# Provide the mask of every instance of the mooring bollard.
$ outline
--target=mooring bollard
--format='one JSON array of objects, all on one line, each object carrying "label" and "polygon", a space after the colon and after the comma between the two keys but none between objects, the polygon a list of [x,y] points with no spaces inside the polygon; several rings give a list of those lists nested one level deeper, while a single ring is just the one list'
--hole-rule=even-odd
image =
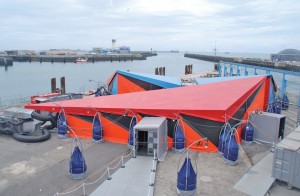
[{"label": "mooring bollard", "polygon": [[123,157],[122,155],[121,160],[121,168],[125,168]]},{"label": "mooring bollard", "polygon": [[107,169],[108,173],[108,176],[107,180],[111,180],[112,178],[110,174],[109,168]]}]

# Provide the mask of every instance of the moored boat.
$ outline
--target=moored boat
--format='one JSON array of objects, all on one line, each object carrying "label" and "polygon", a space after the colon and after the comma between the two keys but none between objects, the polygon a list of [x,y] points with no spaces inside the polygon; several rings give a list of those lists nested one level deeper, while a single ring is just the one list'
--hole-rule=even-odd
[{"label": "moored boat", "polygon": [[77,58],[75,62],[78,63],[85,63],[89,60],[87,58],[83,59],[85,58]]}]

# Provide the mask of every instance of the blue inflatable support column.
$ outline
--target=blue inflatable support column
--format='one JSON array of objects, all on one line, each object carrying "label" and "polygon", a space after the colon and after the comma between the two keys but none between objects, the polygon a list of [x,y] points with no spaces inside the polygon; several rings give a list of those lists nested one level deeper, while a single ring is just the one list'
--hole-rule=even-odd
[{"label": "blue inflatable support column", "polygon": [[284,110],[288,109],[289,105],[289,100],[286,94],[287,82],[287,80],[285,78],[285,74],[283,74],[282,82],[281,87],[280,95],[279,96],[281,103],[281,108]]},{"label": "blue inflatable support column", "polygon": [[276,114],[281,114],[282,106],[281,100],[278,98],[276,98],[273,104],[273,112]]},{"label": "blue inflatable support column", "polygon": [[87,174],[86,171],[87,171],[87,167],[84,156],[83,155],[78,146],[77,145],[74,149],[73,154],[72,152],[71,158],[69,164],[69,177],[72,179],[76,180],[80,180],[85,178]]},{"label": "blue inflatable support column", "polygon": [[93,127],[92,132],[93,133],[92,137],[92,141],[96,143],[102,143],[104,141],[103,138],[103,130],[102,125],[99,118],[101,117],[97,113],[94,117],[93,123]]},{"label": "blue inflatable support column", "polygon": [[233,166],[237,164],[238,162],[238,156],[239,148],[235,138],[234,132],[233,134],[232,130],[228,138],[225,143],[224,148],[224,155],[223,159],[226,164]]},{"label": "blue inflatable support column", "polygon": [[60,114],[59,112],[57,123],[57,133],[58,133],[57,137],[61,139],[64,139],[69,137],[68,130],[68,126],[67,122],[66,117],[62,111]]},{"label": "blue inflatable support column", "polygon": [[185,137],[181,127],[179,123],[180,121],[178,120],[175,127],[174,128],[175,130],[173,138],[173,144],[172,151],[176,153],[182,153],[185,149]]},{"label": "blue inflatable support column", "polygon": [[135,116],[133,116],[130,123],[129,132],[128,143],[128,147],[131,149],[135,149],[135,143],[134,139],[135,141],[134,134],[134,126],[136,125],[137,121]]},{"label": "blue inflatable support column", "polygon": [[289,99],[287,95],[285,94],[284,94],[281,101],[282,101],[282,108],[283,110],[287,110],[289,107]]},{"label": "blue inflatable support column", "polygon": [[229,131],[230,127],[229,127],[230,125],[226,123],[222,128],[219,135],[218,148],[218,154],[221,158],[223,156],[224,152],[224,148],[226,140],[227,139],[229,139]]},{"label": "blue inflatable support column", "polygon": [[245,144],[249,144],[253,143],[254,128],[252,124],[251,125],[250,121],[247,121],[246,125],[243,127],[242,132],[242,139]]},{"label": "blue inflatable support column", "polygon": [[178,195],[185,196],[195,196],[197,191],[197,175],[191,163],[191,159],[187,156],[180,170],[177,174],[177,189]]},{"label": "blue inflatable support column", "polygon": [[267,112],[272,113],[274,113],[274,102],[270,102],[272,103],[269,103],[267,108]]}]

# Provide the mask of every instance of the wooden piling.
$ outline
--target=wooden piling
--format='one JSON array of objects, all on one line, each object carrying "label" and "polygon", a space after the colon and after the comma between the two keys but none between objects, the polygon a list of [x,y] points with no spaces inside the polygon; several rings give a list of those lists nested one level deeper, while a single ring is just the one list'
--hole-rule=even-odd
[{"label": "wooden piling", "polygon": [[60,79],[61,87],[61,94],[66,94],[65,81],[65,77],[61,77]]},{"label": "wooden piling", "polygon": [[156,67],[155,70],[155,75],[158,75],[158,67]]},{"label": "wooden piling", "polygon": [[215,71],[219,71],[219,67],[218,63],[214,63],[214,69]]},{"label": "wooden piling", "polygon": [[56,78],[51,78],[51,92],[54,93],[56,92]]}]

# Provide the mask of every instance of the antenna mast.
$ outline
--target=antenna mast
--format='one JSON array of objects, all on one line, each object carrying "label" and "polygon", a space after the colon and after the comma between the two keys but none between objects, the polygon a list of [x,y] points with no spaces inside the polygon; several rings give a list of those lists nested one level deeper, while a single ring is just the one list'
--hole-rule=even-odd
[{"label": "antenna mast", "polygon": [[213,49],[215,57],[216,55],[217,49],[216,44],[216,40],[215,42],[215,47]]}]

